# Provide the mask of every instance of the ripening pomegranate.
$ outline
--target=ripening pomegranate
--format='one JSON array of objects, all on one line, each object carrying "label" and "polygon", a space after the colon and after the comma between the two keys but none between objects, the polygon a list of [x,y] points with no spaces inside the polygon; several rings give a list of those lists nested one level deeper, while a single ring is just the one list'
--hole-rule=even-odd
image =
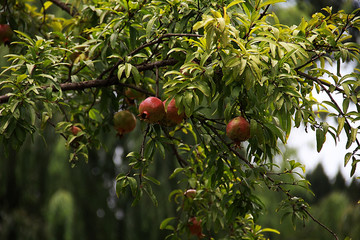
[{"label": "ripening pomegranate", "polygon": [[82,131],[80,128],[74,125],[70,127],[72,128],[69,130],[73,133],[72,134],[76,136],[78,133]]},{"label": "ripening pomegranate", "polygon": [[11,38],[13,34],[13,32],[10,26],[11,25],[5,24],[0,24],[0,43],[4,43],[5,45],[9,45],[10,43]]},{"label": "ripening pomegranate", "polygon": [[188,220],[188,227],[190,231],[191,234],[197,236],[199,238],[205,237],[204,236],[204,234],[202,232],[201,220],[197,220],[197,218],[195,217],[193,217]]},{"label": "ripening pomegranate", "polygon": [[139,108],[139,115],[141,119],[150,123],[156,123],[163,119],[165,116],[165,111],[163,103],[159,98],[155,97],[149,97],[140,103]]},{"label": "ripening pomegranate", "polygon": [[226,129],[226,135],[237,144],[240,144],[240,142],[247,140],[250,138],[250,125],[249,123],[244,117],[240,116],[235,118],[234,118],[227,124]]},{"label": "ripening pomegranate", "polygon": [[131,132],[136,126],[136,119],[134,115],[130,112],[126,110],[122,110],[120,111],[115,113],[113,119],[113,121],[114,127],[117,132],[119,136],[122,136],[123,134]]},{"label": "ripening pomegranate", "polygon": [[[166,124],[164,125],[173,126],[181,123],[185,117],[185,113],[184,112],[179,114],[178,112],[178,108],[176,106],[175,99],[172,99],[165,110],[166,114],[166,115],[163,122]],[[163,103],[164,107],[165,108],[167,100],[166,99]]]},{"label": "ripening pomegranate", "polygon": [[193,199],[196,195],[196,191],[197,193],[196,189],[189,189],[185,191],[184,195],[188,198]]}]

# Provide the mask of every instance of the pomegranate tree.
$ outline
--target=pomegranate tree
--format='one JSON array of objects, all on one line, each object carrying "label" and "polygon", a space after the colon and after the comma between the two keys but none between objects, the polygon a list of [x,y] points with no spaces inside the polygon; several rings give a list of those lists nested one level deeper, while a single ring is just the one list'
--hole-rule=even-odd
[{"label": "pomegranate tree", "polygon": [[118,134],[118,135],[122,136],[123,134],[131,132],[136,126],[136,119],[134,115],[130,112],[126,110],[122,110],[122,111],[117,112],[114,114],[113,121],[114,127]]},{"label": "pomegranate tree", "polygon": [[5,24],[0,24],[0,43],[4,43],[6,45],[10,44],[10,41],[13,34],[13,32],[10,26],[11,25]]},{"label": "pomegranate tree", "polygon": [[179,110],[176,106],[176,104],[175,99],[172,99],[166,108],[166,104],[167,100],[166,99],[163,103],[165,108],[166,115],[164,119],[164,121],[165,125],[172,126],[176,125],[181,123],[185,117],[185,113],[183,112],[179,114]]},{"label": "pomegranate tree", "polygon": [[165,111],[163,103],[159,98],[155,97],[149,97],[140,103],[139,108],[139,115],[141,119],[150,123],[156,123],[163,119],[165,116]]},{"label": "pomegranate tree", "polygon": [[234,118],[227,124],[226,129],[226,135],[237,144],[240,144],[240,142],[248,140],[250,137],[250,125],[248,121],[243,117],[241,116],[239,116]]}]

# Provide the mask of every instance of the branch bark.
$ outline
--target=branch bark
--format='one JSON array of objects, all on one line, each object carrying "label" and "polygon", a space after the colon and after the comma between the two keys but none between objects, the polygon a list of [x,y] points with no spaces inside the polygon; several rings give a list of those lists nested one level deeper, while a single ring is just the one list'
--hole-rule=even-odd
[{"label": "branch bark", "polygon": [[77,15],[78,15],[78,13],[77,9],[73,6],[69,4],[64,3],[59,0],[49,0],[53,3],[59,7],[73,17]]},{"label": "branch bark", "polygon": [[[59,84],[62,91],[78,90],[82,90],[86,89],[91,88],[105,87],[113,85],[117,85],[117,84],[133,88],[135,88],[128,84],[119,83],[118,78],[114,76],[112,76],[112,77],[104,79],[98,79],[80,82],[71,82]],[[151,63],[143,64],[136,66],[139,72],[143,71],[166,66],[172,66],[174,65],[179,61],[175,59],[166,59],[168,60],[159,61]],[[10,95],[3,95],[1,96],[0,97],[0,104],[8,102]],[[139,89],[135,89],[149,95],[153,95],[149,93]],[[57,91],[59,90],[54,87],[53,86],[53,91]],[[49,87],[50,86],[44,86],[43,89],[45,89]]]},{"label": "branch bark", "polygon": [[[312,76],[308,74],[303,72],[296,69],[296,71],[298,75],[306,78],[315,82],[320,83],[327,86],[328,87],[332,86],[332,84],[329,84],[329,83],[318,78]],[[336,86],[334,86],[337,91],[341,93],[344,93],[344,90]]]}]

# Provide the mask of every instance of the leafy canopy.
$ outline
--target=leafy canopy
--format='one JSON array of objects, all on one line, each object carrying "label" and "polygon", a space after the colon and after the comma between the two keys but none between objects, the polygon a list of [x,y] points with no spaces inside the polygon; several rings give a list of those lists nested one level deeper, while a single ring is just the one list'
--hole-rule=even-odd
[{"label": "leafy canopy", "polygon": [[[342,11],[334,12],[328,7],[313,15],[311,21],[299,20],[299,25],[290,27],[280,23],[270,6],[283,0],[259,0],[215,1],[185,0],[99,1],[73,2],[71,6],[54,0],[42,2],[38,7],[32,2],[7,0],[3,6],[2,18],[11,25],[16,34],[6,56],[9,63],[0,74],[1,95],[0,100],[0,140],[3,145],[15,148],[20,147],[28,135],[39,133],[48,125],[54,126],[55,132],[65,138],[70,153],[69,160],[74,165],[80,157],[87,161],[88,149],[102,147],[100,135],[115,133],[112,124],[113,114],[120,109],[128,109],[136,115],[139,102],[130,103],[124,93],[128,87],[150,96],[157,96],[163,100],[175,98],[178,109],[188,117],[182,124],[172,127],[137,121],[141,129],[141,147],[127,154],[128,170],[116,177],[118,195],[130,190],[136,204],[145,192],[156,206],[158,204],[151,187],[162,183],[148,173],[157,156],[178,162],[178,167],[168,176],[179,180],[179,188],[170,193],[169,199],[178,204],[178,215],[164,220],[159,228],[171,230],[168,239],[179,239],[189,234],[188,220],[195,215],[200,221],[203,233],[197,237],[232,239],[265,239],[264,231],[278,232],[256,225],[256,218],[265,208],[254,192],[257,186],[267,187],[284,195],[281,205],[293,219],[314,218],[309,211],[307,203],[290,193],[288,184],[308,188],[308,183],[302,174],[305,167],[293,160],[289,160],[285,169],[279,169],[273,161],[281,151],[279,146],[286,143],[293,127],[303,126],[316,132],[317,148],[319,152],[329,136],[336,142],[341,132],[346,134],[349,151],[344,157],[344,165],[352,164],[351,176],[355,173],[359,157],[358,122],[360,118],[359,91],[359,69],[355,68],[353,74],[341,75],[341,66],[349,61],[359,61],[359,47],[352,39],[350,34],[353,29],[359,29],[359,9],[349,14]],[[250,122],[252,138],[238,146],[232,143],[225,135],[226,122],[240,114]],[[313,96],[314,91],[326,93],[328,100],[319,103]],[[196,189],[194,197],[184,195],[185,189]],[[73,124],[82,130],[74,135],[70,130]],[[328,64],[338,67],[334,73],[324,67]],[[53,13],[57,6],[63,10],[61,15]],[[319,118],[319,112],[328,113],[328,118]],[[341,103],[335,100],[334,95],[342,96]],[[336,234],[322,225],[336,238]],[[336,118],[335,125],[330,119]]]}]

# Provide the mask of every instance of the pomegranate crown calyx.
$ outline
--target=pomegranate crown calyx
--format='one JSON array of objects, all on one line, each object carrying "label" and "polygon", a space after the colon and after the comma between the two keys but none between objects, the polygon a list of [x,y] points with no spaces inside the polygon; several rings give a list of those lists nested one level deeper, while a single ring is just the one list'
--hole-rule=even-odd
[{"label": "pomegranate crown calyx", "polygon": [[148,112],[147,111],[143,111],[139,116],[141,117],[139,118],[146,120],[144,119],[148,119]]}]

